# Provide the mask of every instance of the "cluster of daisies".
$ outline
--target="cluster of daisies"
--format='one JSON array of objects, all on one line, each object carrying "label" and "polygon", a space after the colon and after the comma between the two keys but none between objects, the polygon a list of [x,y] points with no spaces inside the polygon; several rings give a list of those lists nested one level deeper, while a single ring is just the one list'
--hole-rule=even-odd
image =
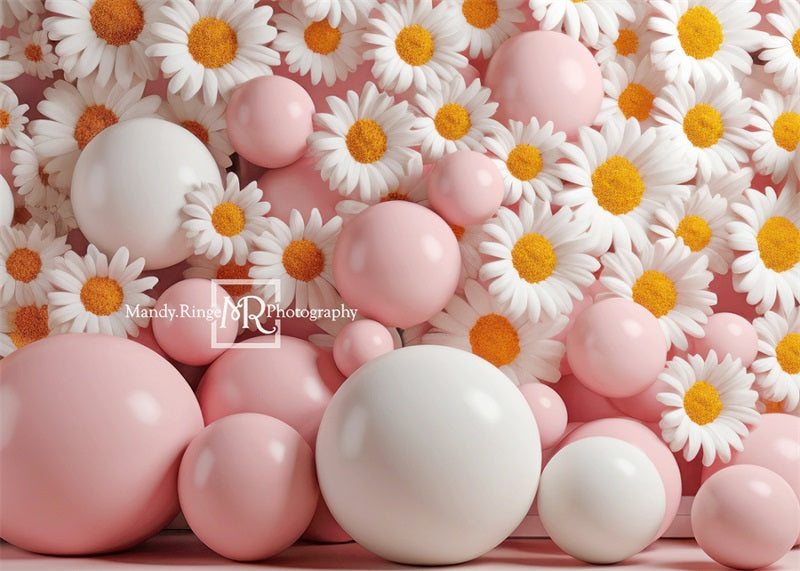
[{"label": "cluster of daisies", "polygon": [[[341,303],[331,271],[332,252],[341,227],[371,205],[392,199],[427,204],[426,178],[433,164],[446,154],[466,149],[488,154],[503,176],[505,193],[498,213],[481,225],[451,227],[459,242],[462,266],[459,290],[439,315],[402,333],[404,342],[452,345],[489,360],[516,382],[557,382],[563,372],[564,336],[572,316],[594,298],[625,297],[647,308],[656,318],[674,355],[660,378],[669,390],[657,396],[666,408],[661,424],[664,439],[691,459],[701,452],[706,464],[737,449],[762,410],[800,413],[800,7],[796,0],[774,0],[763,23],[754,0],[498,0],[422,0],[3,0],[0,4],[0,81],[39,86],[42,97],[21,102],[12,87],[0,82],[0,142],[13,166],[10,180],[17,204],[12,225],[0,227],[0,356],[48,335],[66,332],[95,332],[135,337],[148,321],[125,313],[126,306],[153,306],[157,277],[124,249],[104,253],[82,242],[69,199],[72,173],[81,151],[102,129],[134,117],[157,116],[182,125],[204,143],[227,176],[224,187],[203,184],[186,195],[183,228],[194,249],[183,276],[222,279],[277,278],[284,307],[328,307]],[[225,124],[226,102],[235,88],[251,78],[278,71],[323,92],[344,83],[350,89],[344,97],[331,96],[315,116],[306,164],[340,197],[333,215],[324,208],[277,218],[256,182],[240,181]],[[544,117],[501,123],[490,89],[482,84],[479,72],[506,38],[530,29],[560,30],[591,49],[602,71],[605,97],[595,121],[570,141]],[[727,275],[757,313],[758,357],[749,368],[722,355],[691,355],[691,339],[700,337],[718,299],[708,288],[714,278]],[[326,333],[311,338],[329,346],[342,322],[321,324]],[[228,285],[230,296],[272,295],[245,285]]]}]

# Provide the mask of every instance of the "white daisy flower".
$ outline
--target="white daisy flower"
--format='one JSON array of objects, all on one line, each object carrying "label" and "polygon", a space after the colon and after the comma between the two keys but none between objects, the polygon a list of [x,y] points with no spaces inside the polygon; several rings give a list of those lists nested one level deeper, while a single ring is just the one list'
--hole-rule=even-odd
[{"label": "white daisy flower", "polygon": [[704,181],[738,169],[740,164],[748,163],[749,158],[746,150],[752,146],[751,135],[746,129],[750,121],[752,99],[743,97],[740,85],[726,78],[720,81],[700,82],[693,88],[687,83],[673,83],[665,87],[655,101],[654,118],[663,125],[668,136],[678,142],[686,156],[684,160],[697,165],[698,176]]},{"label": "white daisy flower", "polygon": [[622,59],[618,62],[610,61],[604,64],[601,68],[603,76],[603,83],[605,95],[599,112],[593,123],[601,126],[610,121],[623,122],[628,119],[635,118],[645,127],[654,126],[652,115],[654,101],[666,84],[666,80],[662,73],[653,69],[649,57],[645,56],[638,65],[628,59]]},{"label": "white daisy flower", "polygon": [[[222,264],[220,255],[210,259],[205,256],[192,256],[187,259],[188,266],[183,273],[184,278],[195,278],[223,280],[250,280],[250,270],[253,266],[252,262],[246,261],[242,264],[237,264],[234,258]],[[236,301],[245,296],[255,294],[252,285],[242,284],[226,284],[220,286]]]},{"label": "white daisy flower", "polygon": [[553,319],[560,313],[567,314],[571,311],[574,299],[583,299],[582,289],[594,281],[593,272],[600,268],[597,259],[587,253],[591,249],[592,240],[586,233],[588,220],[573,220],[571,210],[563,208],[552,214],[549,203],[542,201],[531,203],[522,200],[519,204],[519,216],[507,208],[501,206],[496,217],[484,226],[484,231],[491,237],[480,245],[479,250],[488,259],[480,269],[479,278],[489,283],[488,290],[507,311],[509,316],[514,319],[526,314],[531,321],[538,322],[542,314]]},{"label": "white daisy flower", "polygon": [[269,229],[269,224],[265,215],[270,211],[270,203],[262,201],[263,194],[254,181],[241,189],[238,177],[235,173],[228,173],[225,188],[213,183],[201,183],[198,188],[187,193],[185,198],[186,204],[181,211],[187,219],[181,226],[195,249],[193,254],[213,258],[219,255],[221,263],[226,263],[232,259],[238,264],[244,264],[247,259],[249,247],[257,236]]},{"label": "white daisy flower", "polygon": [[782,181],[788,176],[800,181],[800,89],[791,94],[784,96],[773,90],[765,89],[761,95],[761,99],[753,101],[753,112],[751,124],[756,130],[750,134],[756,146],[751,156],[760,174],[770,175],[774,184]]},{"label": "white daisy flower", "polygon": [[40,79],[51,78],[58,67],[58,59],[48,39],[47,32],[42,28],[38,15],[32,15],[29,19],[19,24],[18,29],[19,36],[9,36],[9,58],[20,63],[25,73]]},{"label": "white daisy flower", "polygon": [[45,169],[46,161],[35,152],[33,141],[23,132],[18,141],[16,148],[10,153],[10,158],[14,166],[12,172],[14,176],[13,182],[19,195],[35,202],[42,200],[48,191],[52,189],[49,176]]},{"label": "white daisy flower", "polygon": [[48,305],[41,305],[31,304],[24,306],[7,306],[0,309],[0,357],[4,357],[17,349],[49,336],[51,332],[48,322]]},{"label": "white daisy flower", "polygon": [[89,77],[96,70],[95,81],[104,86],[113,77],[122,87],[129,87],[134,80],[155,79],[155,65],[144,53],[148,40],[145,27],[154,20],[159,2],[155,0],[46,0],[45,6],[52,15],[44,20],[43,25],[51,40],[56,41],[55,53],[59,56],[59,66],[65,73],[68,79]]},{"label": "white daisy flower", "polygon": [[51,223],[58,235],[63,235],[78,227],[73,210],[70,197],[66,193],[48,186],[43,194],[34,199],[31,194],[25,195],[25,207],[31,216],[31,220],[27,224],[37,224],[41,226]]},{"label": "white daisy flower", "polygon": [[327,19],[313,20],[304,14],[302,0],[282,0],[280,4],[284,12],[275,15],[274,20],[278,33],[272,44],[273,48],[285,54],[284,59],[291,73],[297,73],[302,76],[310,75],[312,85],[317,85],[323,78],[326,85],[331,86],[338,80],[343,81],[362,62],[361,49],[361,36],[364,29],[342,20],[335,28]]},{"label": "white daisy flower", "polygon": [[665,72],[668,81],[687,82],[691,79],[696,82],[708,80],[719,80],[726,76],[732,79],[734,69],[749,75],[752,64],[750,53],[759,49],[765,36],[764,32],[753,29],[760,21],[760,15],[752,10],[756,0],[652,0],[651,5],[655,11],[648,24],[649,28],[661,36],[651,44],[652,61],[655,67]]},{"label": "white daisy flower", "polygon": [[225,111],[227,107],[223,101],[218,101],[212,105],[205,105],[197,97],[184,101],[178,95],[167,93],[167,101],[163,103],[160,109],[160,114],[166,119],[182,126],[194,134],[210,151],[220,168],[227,169],[232,163],[230,156],[235,152],[227,136]]},{"label": "white daisy flower", "polygon": [[147,327],[149,319],[137,313],[132,315],[128,309],[138,306],[142,308],[152,307],[156,301],[144,292],[154,287],[159,279],[155,277],[139,277],[146,261],[141,257],[129,263],[129,251],[124,247],[117,249],[109,263],[107,256],[90,243],[86,255],[82,257],[70,250],[56,261],[56,266],[47,273],[55,289],[48,294],[50,327],[57,333],[98,333],[123,337],[138,335],[139,327]]},{"label": "white daisy flower", "polygon": [[774,74],[775,86],[784,91],[796,90],[800,80],[800,5],[794,0],[780,0],[780,13],[769,13],[766,17],[769,22],[781,34],[767,36],[763,41],[763,49],[759,54],[759,59],[765,63],[764,69],[767,73]]},{"label": "white daisy flower", "polygon": [[374,7],[376,8],[377,0],[301,0],[303,9],[306,17],[315,21],[327,19],[333,27],[337,27],[343,22],[342,17],[346,21],[352,24],[356,24],[367,18]]},{"label": "white daisy flower", "polygon": [[109,126],[131,118],[155,115],[160,103],[160,97],[153,95],[142,97],[145,86],[144,81],[126,88],[112,82],[104,86],[94,81],[93,76],[77,80],[76,86],[61,79],[44,91],[44,100],[40,101],[37,108],[41,114],[47,118],[33,121],[30,126],[36,154],[47,161],[45,170],[51,179],[51,184],[61,188],[69,188],[76,162],[83,148],[100,132]]},{"label": "white daisy flower", "polygon": [[689,355],[687,360],[677,357],[668,362],[666,370],[659,376],[659,380],[668,385],[672,391],[659,393],[656,398],[667,407],[659,424],[663,438],[674,453],[682,449],[684,458],[689,461],[694,459],[702,449],[702,464],[709,467],[717,458],[726,463],[731,460],[731,448],[742,451],[742,438],[749,434],[747,424],[752,425],[759,421],[760,415],[755,408],[758,394],[751,388],[754,376],[728,354],[720,363],[713,349],[705,359],[698,355]]},{"label": "white daisy flower", "polygon": [[482,141],[483,146],[494,155],[493,161],[503,175],[504,183],[504,191],[503,204],[510,205],[517,203],[521,198],[529,202],[537,200],[551,201],[553,192],[559,191],[564,187],[559,175],[559,170],[556,165],[563,156],[561,147],[566,140],[566,134],[562,132],[554,132],[554,124],[549,121],[540,127],[536,117],[532,117],[527,125],[517,121],[510,120],[507,128],[500,126],[488,137]]},{"label": "white daisy flower", "polygon": [[430,90],[441,90],[443,84],[453,79],[468,62],[467,58],[458,52],[462,39],[459,35],[459,28],[452,25],[453,9],[449,3],[442,3],[433,8],[431,0],[391,0],[379,5],[380,17],[370,18],[370,26],[362,38],[365,43],[374,46],[363,53],[366,60],[373,60],[372,73],[381,88],[399,93],[405,92],[413,85],[417,93],[426,93]]},{"label": "white daisy flower", "polygon": [[20,104],[16,94],[11,88],[3,84],[0,84],[0,144],[8,143],[12,145],[16,145],[22,135],[24,126],[29,121],[25,114],[29,107],[27,104]]},{"label": "white daisy flower", "polygon": [[255,0],[197,0],[194,4],[189,0],[171,0],[161,7],[150,29],[155,40],[145,49],[149,57],[163,57],[160,67],[165,76],[171,78],[168,87],[170,93],[179,93],[185,101],[202,90],[204,103],[213,106],[219,94],[225,99],[235,87],[253,78],[272,73],[271,67],[281,63],[278,53],[265,45],[275,39],[277,32],[269,22],[273,10],[269,5],[255,7]]},{"label": "white daisy flower", "polygon": [[0,40],[0,81],[8,81],[14,79],[19,76],[24,72],[23,66],[17,61],[8,58],[10,51],[10,43],[5,40]]},{"label": "white daisy flower", "polygon": [[582,0],[578,2],[571,0],[529,0],[529,5],[533,13],[533,18],[539,22],[540,30],[559,30],[563,29],[566,34],[575,39],[582,39],[591,47],[597,46],[601,32],[610,37],[617,37],[621,19],[633,22],[636,13],[628,0]]},{"label": "white daisy flower", "polygon": [[691,251],[707,256],[709,269],[716,274],[724,275],[728,272],[733,258],[733,252],[728,244],[726,224],[732,220],[726,200],[721,196],[711,194],[707,186],[702,186],[694,191],[688,200],[671,200],[666,206],[655,211],[654,221],[649,230],[659,238],[680,238]]},{"label": "white daisy flower", "polygon": [[708,270],[708,259],[705,255],[693,252],[679,239],[662,239],[642,249],[638,255],[627,249],[619,249],[615,252],[605,254],[601,259],[603,267],[599,280],[608,292],[598,294],[597,299],[612,297],[621,297],[632,300],[647,309],[656,317],[669,345],[684,351],[688,348],[687,334],[697,338],[704,335],[703,326],[713,312],[712,307],[717,301],[716,295],[707,289],[714,275]]},{"label": "white daisy flower", "polygon": [[332,268],[333,248],[342,224],[341,217],[334,217],[323,225],[319,211],[314,208],[306,224],[298,210],[291,210],[289,225],[277,218],[270,218],[271,230],[256,238],[254,248],[248,259],[253,265],[250,271],[250,277],[258,279],[280,279],[280,306],[285,308],[293,304],[298,309],[331,307],[339,303],[339,297],[333,285]]},{"label": "white daisy flower", "polygon": [[758,346],[759,354],[750,369],[756,374],[756,385],[765,397],[772,401],[782,402],[786,410],[795,410],[800,402],[800,308],[794,306],[784,315],[769,311],[762,317],[757,318],[752,322],[759,339]]},{"label": "white daisy flower", "polygon": [[744,191],[749,188],[753,180],[755,173],[751,167],[744,167],[732,172],[727,172],[723,175],[719,177],[712,177],[706,184],[713,196],[721,196],[727,200],[729,208],[733,204],[744,201]]},{"label": "white daisy flower", "polygon": [[463,38],[462,44],[472,59],[482,57],[487,59],[491,57],[495,51],[506,39],[519,33],[517,25],[525,22],[525,17],[522,11],[518,9],[524,0],[446,0],[454,6],[453,13],[456,25],[460,26],[459,35]]},{"label": "white daisy flower", "polygon": [[3,0],[0,4],[0,28],[11,28],[18,22],[24,21],[32,14],[41,14],[44,10],[43,0]]},{"label": "white daisy flower", "polygon": [[655,33],[649,30],[647,26],[651,10],[649,2],[638,0],[633,0],[630,4],[635,16],[630,21],[624,20],[619,20],[619,29],[614,33],[610,35],[601,31],[596,46],[595,60],[601,65],[612,60],[621,63],[623,59],[632,61],[637,65],[650,51],[650,46],[656,37]]},{"label": "white daisy flower", "polygon": [[499,104],[492,102],[488,102],[491,92],[489,88],[482,86],[479,79],[474,79],[468,87],[462,76],[459,75],[441,87],[441,91],[432,91],[415,96],[415,103],[421,114],[415,121],[414,125],[422,139],[421,144],[422,155],[428,161],[436,161],[444,155],[460,150],[472,150],[481,152],[485,150],[481,142],[484,138],[497,132],[501,126],[492,118]]},{"label": "white daisy flower", "polygon": [[552,338],[566,326],[568,319],[563,315],[557,315],[556,319],[533,323],[524,316],[511,317],[506,312],[479,282],[467,279],[464,289],[464,295],[455,295],[441,312],[429,320],[432,327],[422,338],[422,343],[451,346],[475,354],[497,367],[517,384],[542,381],[555,382],[560,378],[559,364],[565,349],[563,343]]},{"label": "white daisy flower", "polygon": [[553,196],[556,203],[574,209],[576,218],[588,221],[590,234],[594,240],[594,254],[601,255],[613,244],[616,249],[645,248],[648,243],[646,228],[652,223],[654,210],[661,206],[671,197],[689,198],[689,187],[685,183],[695,175],[695,167],[683,161],[674,144],[653,127],[642,131],[637,120],[630,119],[624,123],[613,121],[606,124],[600,132],[584,127],[579,132],[580,146],[565,144],[561,148],[569,163],[559,164],[560,177],[573,184]]},{"label": "white daisy flower", "polygon": [[419,153],[412,148],[419,143],[419,135],[413,129],[414,117],[405,101],[396,103],[393,97],[378,91],[374,84],[369,81],[360,95],[353,91],[347,91],[346,100],[331,96],[326,99],[332,113],[318,113],[313,117],[318,130],[309,137],[308,142],[312,153],[318,156],[316,168],[320,170],[323,179],[329,182],[331,188],[347,196],[358,190],[358,196],[363,200],[375,199],[390,188],[398,186],[401,177],[408,172],[408,164],[418,159]]},{"label": "white daisy flower", "polygon": [[13,300],[17,305],[43,304],[47,303],[47,294],[52,288],[47,272],[53,265],[55,259],[63,254],[70,248],[66,243],[66,235],[56,236],[54,226],[48,225],[43,226],[33,225],[20,227],[0,226],[0,305],[6,305]]},{"label": "white daisy flower", "polygon": [[787,183],[778,197],[770,186],[764,193],[751,189],[745,191],[746,201],[731,207],[740,219],[727,224],[730,247],[742,253],[732,262],[733,282],[736,292],[747,292],[747,303],[756,307],[760,314],[772,309],[776,302],[783,311],[789,311],[795,304],[800,303],[800,197],[793,184]]}]

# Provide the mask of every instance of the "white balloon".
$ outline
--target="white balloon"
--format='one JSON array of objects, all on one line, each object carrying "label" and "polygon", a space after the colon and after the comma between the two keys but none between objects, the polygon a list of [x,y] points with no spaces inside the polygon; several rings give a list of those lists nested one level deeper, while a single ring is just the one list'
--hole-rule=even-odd
[{"label": "white balloon", "polygon": [[11,225],[14,216],[15,206],[12,191],[8,183],[2,175],[0,175],[0,226],[6,226]]},{"label": "white balloon", "polygon": [[71,200],[77,223],[86,238],[110,257],[122,245],[129,249],[132,259],[144,256],[147,269],[159,269],[181,262],[194,252],[181,227],[181,210],[184,205],[184,195],[200,182],[222,184],[219,170],[212,156],[203,143],[183,127],[158,118],[137,118],[118,123],[102,131],[83,150],[77,162],[72,181]]},{"label": "white balloon", "polygon": [[373,359],[354,372],[336,393],[325,412],[318,434],[316,453],[318,475],[323,496],[337,522],[362,546],[387,559],[408,564],[443,565],[463,562],[484,554],[507,538],[527,514],[536,491],[541,463],[541,448],[535,419],[521,392],[503,373],[483,359],[455,348],[426,345],[401,348]]},{"label": "white balloon", "polygon": [[609,564],[622,561],[644,549],[652,542],[664,516],[666,501],[664,486],[656,467],[643,451],[630,443],[610,437],[587,437],[566,446],[555,454],[542,471],[537,499],[538,512],[543,526],[553,541],[564,551],[577,559],[594,564]]}]

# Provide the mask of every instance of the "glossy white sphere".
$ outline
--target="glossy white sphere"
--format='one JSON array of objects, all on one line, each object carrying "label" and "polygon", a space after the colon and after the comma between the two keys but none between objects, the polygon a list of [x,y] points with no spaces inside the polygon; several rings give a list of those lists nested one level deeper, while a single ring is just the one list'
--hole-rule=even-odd
[{"label": "glossy white sphere", "polygon": [[15,208],[12,191],[8,183],[2,175],[0,175],[0,226],[5,226],[10,225],[13,219]]},{"label": "glossy white sphere", "polygon": [[541,463],[541,448],[535,419],[521,392],[504,374],[486,361],[470,353],[449,347],[420,345],[398,349],[367,362],[352,375],[335,394],[324,415],[318,434],[316,453],[318,475],[323,495],[336,521],[362,546],[389,560],[408,564],[443,565],[460,563],[483,555],[508,537],[526,516],[536,491]]},{"label": "glossy white sphere", "polygon": [[641,551],[653,541],[664,516],[666,499],[663,483],[657,469],[644,452],[632,444],[611,437],[589,437],[567,445],[553,456],[542,471],[537,499],[538,512],[543,526],[552,540],[564,551],[577,559],[594,564],[610,564],[622,561]]},{"label": "glossy white sphere", "polygon": [[208,149],[192,133],[180,126],[159,118],[137,118],[118,123],[102,131],[83,150],[77,162],[72,181],[71,200],[77,223],[86,238],[110,257],[121,245],[129,248],[132,259],[144,256],[147,269],[159,269],[179,263],[192,254],[193,250],[181,227],[184,195],[201,182],[222,184],[219,169]]}]

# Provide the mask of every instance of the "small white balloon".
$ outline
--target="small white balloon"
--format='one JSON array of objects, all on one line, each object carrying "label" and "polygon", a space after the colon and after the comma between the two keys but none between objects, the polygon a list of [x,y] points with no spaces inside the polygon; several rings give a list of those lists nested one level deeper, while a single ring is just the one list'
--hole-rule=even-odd
[{"label": "small white balloon", "polygon": [[664,486],[655,466],[645,453],[635,446],[622,440],[608,437],[589,437],[567,445],[553,456],[542,471],[537,499],[538,512],[543,526],[556,545],[573,557],[592,564],[610,564],[622,561],[641,551],[652,542],[664,516],[666,501]]},{"label": "small white balloon", "polygon": [[2,175],[0,175],[0,226],[7,226],[12,224],[15,208],[14,200],[12,191],[8,183]]},{"label": "small white balloon", "polygon": [[449,347],[421,345],[399,349],[372,359],[351,375],[335,394],[324,415],[318,434],[316,453],[318,475],[323,496],[338,524],[361,545],[386,559],[408,564],[441,565],[461,563],[485,554],[508,537],[526,516],[535,494],[541,463],[541,449],[535,419],[521,392],[504,374],[486,361],[470,353]]},{"label": "small white balloon", "polygon": [[82,151],[76,165],[72,181],[71,200],[77,223],[86,238],[110,257],[119,248],[126,245],[133,259],[144,256],[147,269],[159,269],[181,262],[194,252],[181,227],[183,221],[181,210],[185,203],[184,195],[201,182],[222,184],[218,166],[203,143],[183,127],[158,118],[136,118],[118,123],[103,130]]}]

